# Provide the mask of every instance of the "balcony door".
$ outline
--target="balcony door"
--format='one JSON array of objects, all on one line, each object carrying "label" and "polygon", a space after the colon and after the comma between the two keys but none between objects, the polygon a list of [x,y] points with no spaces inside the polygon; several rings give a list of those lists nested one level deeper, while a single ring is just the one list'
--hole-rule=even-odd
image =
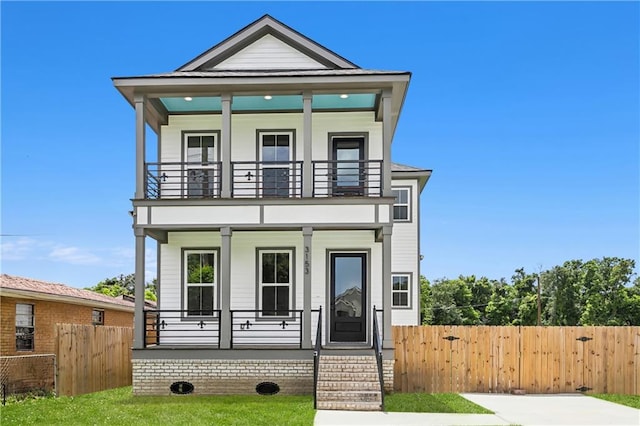
[{"label": "balcony door", "polygon": [[213,133],[187,133],[184,137],[184,151],[186,190],[187,196],[191,198],[203,198],[216,196],[218,187],[217,170],[218,161],[217,156],[217,134]]},{"label": "balcony door", "polygon": [[335,342],[366,342],[366,313],[368,309],[366,302],[367,262],[367,253],[330,253],[330,341]]},{"label": "balcony door", "polygon": [[292,178],[294,174],[292,171],[293,150],[291,133],[261,133],[259,139],[260,149],[261,172],[262,176],[260,181],[261,185],[261,193],[263,197],[289,197],[293,185]]},{"label": "balcony door", "polygon": [[333,170],[332,195],[337,196],[359,196],[364,195],[365,181],[364,161],[365,159],[365,146],[364,137],[359,136],[355,137],[334,137],[332,140],[332,160]]}]

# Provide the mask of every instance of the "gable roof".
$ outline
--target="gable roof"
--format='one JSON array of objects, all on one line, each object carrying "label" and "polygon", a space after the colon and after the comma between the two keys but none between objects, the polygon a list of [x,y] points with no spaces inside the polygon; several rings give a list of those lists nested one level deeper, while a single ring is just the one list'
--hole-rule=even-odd
[{"label": "gable roof", "polygon": [[97,293],[90,291],[67,286],[62,284],[43,281],[34,279],[2,274],[0,277],[0,296],[22,297],[27,299],[46,300],[70,303],[102,308],[107,308],[119,310],[126,310],[132,312],[135,304],[129,301]]},{"label": "gable roof", "polygon": [[348,69],[359,68],[358,66],[305,36],[267,14],[260,18],[180,67],[175,71],[202,71],[209,70],[267,35],[272,36],[328,69]]}]

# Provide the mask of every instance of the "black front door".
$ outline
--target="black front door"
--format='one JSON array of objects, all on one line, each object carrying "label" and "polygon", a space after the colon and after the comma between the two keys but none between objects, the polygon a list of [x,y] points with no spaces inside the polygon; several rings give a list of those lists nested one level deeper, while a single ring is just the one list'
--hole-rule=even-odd
[{"label": "black front door", "polygon": [[366,301],[366,261],[367,257],[366,253],[332,253],[330,257],[331,267],[331,282],[330,341],[335,342],[366,342],[366,314],[367,310]]},{"label": "black front door", "polygon": [[333,176],[332,195],[359,196],[364,195],[365,180],[364,177],[364,137],[337,137],[333,139]]}]

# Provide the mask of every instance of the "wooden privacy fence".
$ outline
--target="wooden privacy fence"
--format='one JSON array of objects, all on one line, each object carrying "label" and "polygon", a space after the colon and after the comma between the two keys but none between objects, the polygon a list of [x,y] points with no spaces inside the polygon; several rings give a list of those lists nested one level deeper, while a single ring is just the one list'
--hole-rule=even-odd
[{"label": "wooden privacy fence", "polygon": [[56,324],[56,351],[58,363],[57,380],[57,395],[79,395],[132,384],[131,349],[133,341],[133,329],[129,327],[111,327],[69,324]]},{"label": "wooden privacy fence", "polygon": [[401,392],[493,392],[500,393],[522,388],[528,393],[558,393],[591,391],[598,393],[640,394],[640,327],[536,327],[500,326],[394,326],[395,353],[394,389]]}]

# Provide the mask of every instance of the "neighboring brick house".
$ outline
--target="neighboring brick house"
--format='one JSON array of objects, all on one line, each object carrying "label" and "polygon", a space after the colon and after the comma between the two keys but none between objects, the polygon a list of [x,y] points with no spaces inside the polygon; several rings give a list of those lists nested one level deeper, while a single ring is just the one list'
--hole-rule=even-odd
[{"label": "neighboring brick house", "polygon": [[54,283],[2,274],[0,278],[0,315],[1,321],[0,356],[43,354],[51,354],[55,352],[55,325],[62,323],[133,327],[134,302],[112,297],[89,291]]}]

